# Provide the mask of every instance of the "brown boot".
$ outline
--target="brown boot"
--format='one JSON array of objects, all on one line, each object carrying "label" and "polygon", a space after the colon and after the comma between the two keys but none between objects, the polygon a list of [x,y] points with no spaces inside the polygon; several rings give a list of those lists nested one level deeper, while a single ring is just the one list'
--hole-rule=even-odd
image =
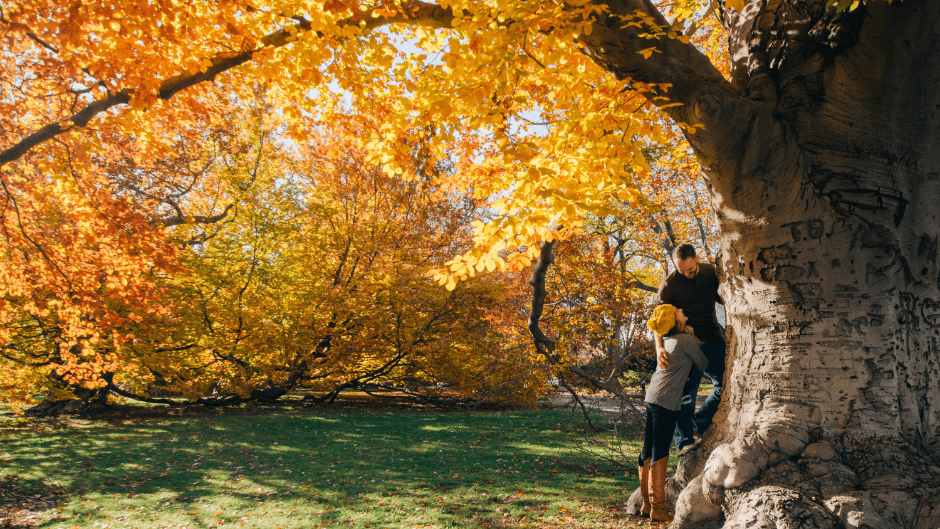
[{"label": "brown boot", "polygon": [[647,518],[650,516],[651,506],[649,495],[650,469],[651,459],[647,458],[643,463],[639,469],[640,487],[643,504],[640,513],[640,515]]},{"label": "brown boot", "polygon": [[665,485],[668,456],[650,464],[649,479],[649,497],[651,506],[650,521],[671,521],[674,515],[673,511],[668,511],[665,494]]}]

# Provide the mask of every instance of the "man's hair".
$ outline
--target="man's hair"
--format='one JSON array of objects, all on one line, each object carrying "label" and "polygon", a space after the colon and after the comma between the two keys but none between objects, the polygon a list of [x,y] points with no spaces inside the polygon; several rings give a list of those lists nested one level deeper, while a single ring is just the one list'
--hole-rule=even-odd
[{"label": "man's hair", "polygon": [[688,243],[681,243],[674,249],[673,253],[673,257],[675,261],[682,261],[690,257],[694,258],[696,256],[696,252],[695,248],[692,244]]}]

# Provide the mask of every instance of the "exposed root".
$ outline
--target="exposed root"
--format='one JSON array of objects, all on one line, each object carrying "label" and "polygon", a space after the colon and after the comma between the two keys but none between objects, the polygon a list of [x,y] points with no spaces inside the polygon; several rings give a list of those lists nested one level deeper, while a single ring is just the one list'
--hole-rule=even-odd
[{"label": "exposed root", "polygon": [[[670,529],[721,527],[725,529],[940,529],[940,469],[923,448],[899,439],[853,438],[846,433],[838,437],[801,419],[813,417],[808,411],[792,405],[765,405],[748,428],[743,428],[732,442],[717,444],[709,453],[700,448],[683,457],[676,474],[667,481],[667,500],[677,513]],[[637,514],[643,501],[637,490],[627,503],[627,513]]]},{"label": "exposed root", "polygon": [[728,508],[732,514],[722,526],[726,529],[835,529],[834,519],[824,507],[798,491],[778,486],[761,486],[739,496]]},{"label": "exposed root", "polygon": [[[812,430],[791,411],[777,407],[763,409],[752,425],[732,442],[718,445],[708,455],[703,471],[697,477],[675,476],[689,481],[676,500],[676,516],[671,529],[699,528],[706,524],[731,529],[746,528],[805,529],[940,529],[940,470],[923,450],[903,441],[872,438],[860,440],[825,437],[826,432],[819,428]],[[696,459],[684,459],[679,469],[697,467]]]}]

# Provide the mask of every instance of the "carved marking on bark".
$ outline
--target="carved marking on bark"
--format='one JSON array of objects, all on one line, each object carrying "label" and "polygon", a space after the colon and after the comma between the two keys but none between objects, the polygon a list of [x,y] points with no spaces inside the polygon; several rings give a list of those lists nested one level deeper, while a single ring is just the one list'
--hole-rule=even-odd
[{"label": "carved marking on bark", "polygon": [[[936,264],[938,252],[938,244],[936,238],[932,238],[927,234],[922,234],[919,243],[917,255],[924,260]],[[926,275],[925,271],[922,275]]]},{"label": "carved marking on bark", "polygon": [[821,239],[824,235],[824,222],[819,219],[813,219],[809,220],[783,224],[782,227],[790,229],[792,237],[794,241],[805,241],[809,239]]},{"label": "carved marking on bark", "polygon": [[790,290],[799,309],[803,311],[816,310],[819,308],[821,291],[819,283],[796,283],[790,285]]},{"label": "carved marking on bark", "polygon": [[882,311],[882,305],[874,303],[870,305],[868,315],[870,319],[870,323],[872,327],[879,327],[883,325],[885,321],[885,317]]},{"label": "carved marking on bark", "polygon": [[769,265],[774,265],[779,263],[782,261],[788,261],[793,257],[793,253],[789,244],[785,244],[763,249],[758,253],[758,260]]},{"label": "carved marking on bark", "polygon": [[898,311],[898,323],[913,329],[919,328],[919,319],[915,313],[918,298],[910,293],[902,292],[899,296],[899,303],[895,307]]},{"label": "carved marking on bark", "polygon": [[820,277],[819,273],[816,269],[815,264],[816,266],[816,261],[808,261],[807,264],[807,273],[806,271],[807,278],[818,278]]},{"label": "carved marking on bark", "polygon": [[930,298],[924,298],[921,305],[921,315],[923,321],[932,327],[940,327],[940,302],[934,300]]},{"label": "carved marking on bark", "polygon": [[794,257],[793,252],[789,244],[780,245],[762,249],[758,255],[758,260],[769,266],[760,269],[759,272],[761,279],[766,282],[781,281],[791,281],[800,279],[807,275],[807,270],[802,267],[788,264],[784,264],[789,261]]},{"label": "carved marking on bark", "polygon": [[859,290],[858,286],[850,284],[835,284],[834,289],[834,296],[837,297],[850,298],[854,298],[856,294]]},{"label": "carved marking on bark", "polygon": [[905,214],[909,201],[899,194],[892,193],[887,190],[858,188],[842,188],[828,191],[825,195],[833,209],[844,216],[856,215],[862,212],[893,211],[893,219],[895,228],[899,226]]},{"label": "carved marking on bark", "polygon": [[866,283],[871,283],[888,279],[888,275],[886,272],[887,267],[879,268],[871,263],[867,263],[866,268],[866,277],[865,279]]},{"label": "carved marking on bark", "polygon": [[835,336],[841,336],[846,337],[851,336],[853,332],[863,335],[865,334],[864,328],[869,327],[869,321],[867,317],[862,316],[851,321],[846,317],[840,318],[836,326]]}]

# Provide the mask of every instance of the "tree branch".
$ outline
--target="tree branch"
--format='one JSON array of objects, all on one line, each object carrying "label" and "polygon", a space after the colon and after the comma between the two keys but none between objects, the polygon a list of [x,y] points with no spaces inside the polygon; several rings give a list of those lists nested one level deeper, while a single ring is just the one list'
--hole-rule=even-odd
[{"label": "tree branch", "polygon": [[[191,224],[211,224],[216,223],[226,218],[229,212],[235,204],[229,204],[220,214],[212,216],[194,215],[196,216],[177,216],[168,218],[160,219],[159,222],[168,227],[190,223]],[[169,202],[178,212],[182,212],[173,202]]]},{"label": "tree branch", "polygon": [[[560,365],[562,360],[560,356],[555,353],[555,342],[540,329],[539,322],[543,312],[547,293],[545,282],[546,274],[554,259],[553,254],[554,241],[550,242],[544,241],[540,245],[540,255],[533,269],[532,278],[529,282],[533,289],[532,306],[528,321],[528,328],[532,337],[537,350],[551,365]],[[596,388],[607,391],[619,396],[624,396],[622,388],[613,384],[605,383],[579,367],[574,365],[568,365],[566,369],[589,383]]]},{"label": "tree branch", "polygon": [[[213,79],[219,74],[252,60],[254,54],[262,49],[282,47],[296,40],[298,35],[312,31],[312,25],[308,20],[295,18],[296,23],[262,37],[258,48],[235,53],[221,53],[210,59],[211,65],[201,72],[194,74],[184,73],[162,82],[157,95],[159,99],[168,100],[181,91],[202,82]],[[31,149],[77,127],[84,127],[96,116],[116,106],[128,104],[136,96],[140,95],[137,91],[127,88],[95,101],[67,118],[47,125],[0,152],[0,167],[19,159]],[[339,27],[358,27],[365,31],[394,23],[403,23],[435,28],[450,28],[455,14],[452,10],[423,2],[412,2],[410,13],[398,13],[393,16],[375,16],[375,11],[361,13],[339,23]]]},{"label": "tree branch", "polygon": [[533,274],[529,283],[533,287],[532,300],[532,306],[528,321],[528,329],[533,338],[537,351],[554,364],[558,363],[558,356],[554,354],[555,342],[544,334],[539,327],[539,322],[543,312],[547,290],[545,286],[545,278],[548,269],[553,261],[553,251],[554,242],[543,241],[540,245],[540,255],[533,269]]},{"label": "tree branch", "polygon": [[[703,53],[693,45],[668,36],[668,22],[650,0],[594,0],[595,5],[609,5],[609,13],[597,15],[591,29],[591,33],[579,36],[578,41],[585,46],[584,52],[602,67],[619,78],[653,85],[654,95],[648,99],[678,123],[695,126],[694,132],[687,130],[686,135],[696,150],[713,159],[721,155],[727,158],[730,144],[745,141],[750,132],[745,124],[751,123],[762,108],[746,98],[744,92],[727,81]],[[664,31],[661,36],[646,38],[652,33],[647,25],[638,22],[634,15],[638,11]],[[655,46],[655,51],[646,58],[640,52]],[[660,85],[669,85],[661,90]]]},{"label": "tree branch", "polygon": [[632,287],[635,288],[652,293],[658,293],[658,288],[648,285],[638,280],[634,280],[632,283]]},{"label": "tree branch", "polygon": [[559,375],[559,385],[563,386],[571,395],[577,406],[580,406],[584,417],[591,429],[598,429],[591,420],[588,410],[578,394],[564,379],[563,375]]},{"label": "tree branch", "polygon": [[684,32],[684,35],[691,36],[696,32],[699,26],[708,16],[712,14],[717,6],[717,0],[710,0],[708,4],[698,12]]}]

